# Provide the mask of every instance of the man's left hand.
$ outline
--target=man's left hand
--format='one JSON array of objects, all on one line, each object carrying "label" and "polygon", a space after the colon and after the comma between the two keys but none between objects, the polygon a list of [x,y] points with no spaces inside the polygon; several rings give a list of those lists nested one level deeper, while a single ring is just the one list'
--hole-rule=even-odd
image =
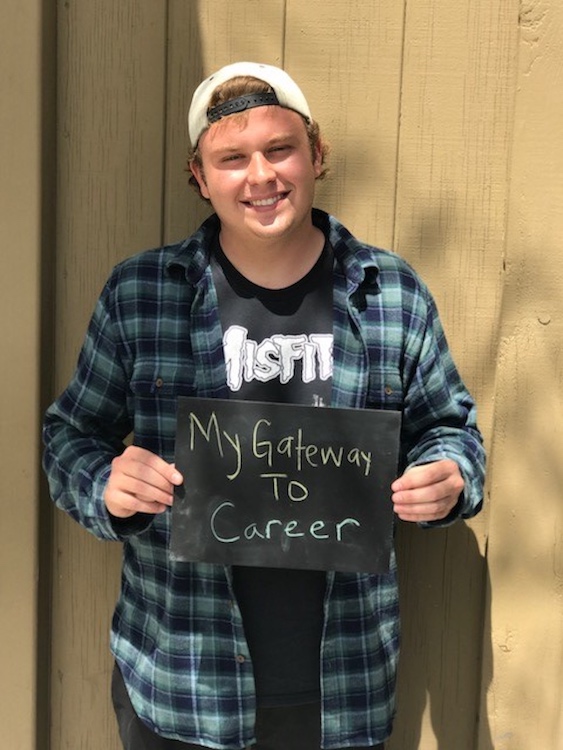
[{"label": "man's left hand", "polygon": [[458,465],[454,460],[444,459],[435,462],[411,467],[391,485],[394,511],[401,520],[415,522],[428,522],[441,520],[447,517],[456,504],[464,487],[464,482]]}]

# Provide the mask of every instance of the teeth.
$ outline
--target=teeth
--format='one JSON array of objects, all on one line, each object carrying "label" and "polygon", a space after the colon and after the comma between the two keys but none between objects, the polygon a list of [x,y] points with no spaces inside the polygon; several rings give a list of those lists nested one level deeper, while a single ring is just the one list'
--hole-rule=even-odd
[{"label": "teeth", "polygon": [[269,206],[275,204],[278,200],[278,196],[271,198],[251,201],[248,202],[253,206]]}]

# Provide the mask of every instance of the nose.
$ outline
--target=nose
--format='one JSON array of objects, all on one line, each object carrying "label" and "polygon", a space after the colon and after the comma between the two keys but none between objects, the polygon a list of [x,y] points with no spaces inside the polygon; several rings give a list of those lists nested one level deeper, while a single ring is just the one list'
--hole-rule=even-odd
[{"label": "nose", "polygon": [[272,165],[264,155],[263,153],[259,152],[253,153],[248,166],[248,181],[252,184],[256,184],[265,183],[276,179],[276,175]]}]

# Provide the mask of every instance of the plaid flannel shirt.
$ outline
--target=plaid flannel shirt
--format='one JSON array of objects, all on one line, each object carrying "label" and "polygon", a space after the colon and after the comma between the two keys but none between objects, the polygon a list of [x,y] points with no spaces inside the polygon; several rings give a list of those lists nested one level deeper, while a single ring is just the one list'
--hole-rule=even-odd
[{"label": "plaid flannel shirt", "polygon": [[[172,561],[168,553],[170,512],[120,521],[110,517],[102,500],[112,458],[123,450],[124,437],[133,432],[135,444],[173,461],[177,395],[228,398],[221,330],[208,254],[219,221],[214,215],[186,242],[143,253],[119,263],[106,283],[90,323],[77,368],[69,386],[46,413],[44,464],[55,503],[100,539],[123,541],[124,553],[121,591],[112,623],[111,645],[137,713],[152,730],[171,738],[215,748],[243,748],[254,741],[255,698],[252,665],[228,567]],[[481,507],[484,461],[481,438],[475,423],[475,407],[453,364],[432,297],[413,270],[395,254],[360,243],[334,218],[314,209],[314,221],[328,237],[334,251],[334,326],[332,400],[333,407],[393,409],[402,411],[401,467],[450,457],[459,463],[466,488],[454,512],[444,523],[474,515]],[[386,575],[328,573],[321,661],[322,733],[324,749],[382,743],[391,732],[399,638],[398,594],[394,562]]]}]

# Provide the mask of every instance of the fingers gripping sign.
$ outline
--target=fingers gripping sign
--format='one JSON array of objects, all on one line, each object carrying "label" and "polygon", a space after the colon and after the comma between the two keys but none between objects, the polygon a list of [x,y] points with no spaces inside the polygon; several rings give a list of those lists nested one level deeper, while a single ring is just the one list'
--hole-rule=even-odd
[{"label": "fingers gripping sign", "polygon": [[111,471],[104,495],[104,501],[109,512],[115,517],[128,518],[140,512],[152,514],[163,513],[173,502],[174,487],[183,483],[183,477],[174,466],[153,453],[137,446],[129,446],[123,453],[112,461]]},{"label": "fingers gripping sign", "polygon": [[456,504],[464,488],[464,482],[458,465],[454,460],[444,459],[438,461],[409,468],[391,485],[394,510],[401,520],[416,522],[436,521],[446,518]]}]

